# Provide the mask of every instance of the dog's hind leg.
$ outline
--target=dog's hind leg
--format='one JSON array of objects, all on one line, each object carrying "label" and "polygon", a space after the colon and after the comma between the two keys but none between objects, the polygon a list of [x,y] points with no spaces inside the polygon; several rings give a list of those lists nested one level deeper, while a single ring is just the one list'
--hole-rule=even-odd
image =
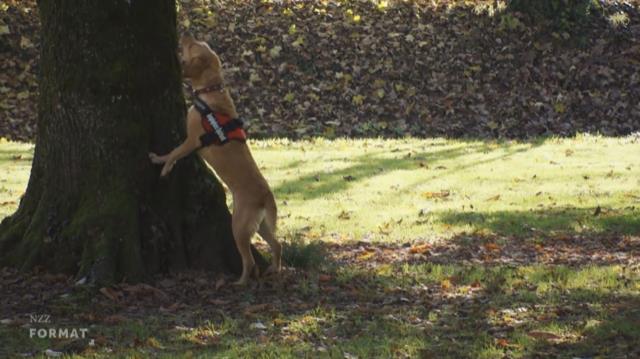
[{"label": "dog's hind leg", "polygon": [[270,193],[266,198],[265,207],[265,216],[259,227],[258,232],[262,239],[268,243],[271,249],[272,261],[265,274],[275,273],[279,273],[281,269],[282,245],[277,240],[275,236],[277,217],[277,208],[273,194]]},{"label": "dog's hind leg", "polygon": [[242,273],[240,278],[233,284],[240,285],[245,285],[248,281],[250,276],[254,275],[258,278],[258,269],[251,251],[251,239],[256,232],[259,223],[264,215],[262,210],[240,206],[236,208],[246,208],[243,210],[234,210],[232,217],[232,228],[235,242],[242,259]]}]

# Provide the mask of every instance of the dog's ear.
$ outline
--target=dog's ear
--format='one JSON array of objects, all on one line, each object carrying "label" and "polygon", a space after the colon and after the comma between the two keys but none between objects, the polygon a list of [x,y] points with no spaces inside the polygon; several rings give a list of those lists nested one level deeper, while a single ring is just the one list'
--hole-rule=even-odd
[{"label": "dog's ear", "polygon": [[188,73],[192,75],[195,75],[199,74],[207,68],[208,66],[206,58],[203,55],[199,54],[199,55],[192,57],[185,65]]}]

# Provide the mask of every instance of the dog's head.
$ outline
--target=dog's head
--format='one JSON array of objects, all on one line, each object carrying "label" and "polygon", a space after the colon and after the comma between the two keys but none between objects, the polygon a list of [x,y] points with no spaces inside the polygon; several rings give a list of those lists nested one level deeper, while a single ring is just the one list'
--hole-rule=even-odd
[{"label": "dog's head", "polygon": [[215,75],[221,75],[221,62],[218,56],[209,46],[205,41],[198,41],[189,34],[185,34],[180,38],[182,72],[185,78],[194,79],[199,78],[206,71],[211,71]]}]

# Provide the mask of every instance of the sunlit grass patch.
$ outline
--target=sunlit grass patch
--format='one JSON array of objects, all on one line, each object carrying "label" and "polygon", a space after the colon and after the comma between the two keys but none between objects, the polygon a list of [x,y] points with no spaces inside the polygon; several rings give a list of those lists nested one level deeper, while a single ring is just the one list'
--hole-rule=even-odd
[{"label": "sunlit grass patch", "polygon": [[23,143],[9,142],[0,138],[0,219],[12,213],[17,206],[21,195],[24,191],[28,180],[33,156],[33,145]]},{"label": "sunlit grass patch", "polygon": [[493,233],[520,235],[534,231],[595,232],[615,231],[633,233],[640,229],[635,206],[640,200],[637,176],[640,169],[635,163],[632,155],[640,146],[632,140],[585,136],[572,139],[554,139],[530,142],[492,142],[429,140],[317,140],[287,144],[277,141],[257,143],[254,151],[279,200],[282,226],[294,231],[309,227],[329,237],[333,232],[350,237],[384,241],[440,238],[480,229]]},{"label": "sunlit grass patch", "polygon": [[215,327],[217,326],[210,322],[206,322],[205,324],[197,328],[176,327],[180,331],[179,338],[187,343],[202,347],[203,346],[213,346],[218,345],[220,341],[221,331]]}]

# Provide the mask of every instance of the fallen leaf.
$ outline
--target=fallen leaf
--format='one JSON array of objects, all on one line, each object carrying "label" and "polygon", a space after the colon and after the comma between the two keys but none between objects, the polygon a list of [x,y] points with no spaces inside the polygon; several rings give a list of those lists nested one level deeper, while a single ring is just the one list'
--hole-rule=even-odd
[{"label": "fallen leaf", "polygon": [[270,307],[270,304],[266,303],[262,303],[262,304],[251,305],[246,307],[244,310],[244,315],[246,316],[259,312],[263,312]]},{"label": "fallen leaf", "polygon": [[505,339],[503,338],[496,340],[496,344],[499,348],[500,347],[504,348],[509,346],[509,342]]},{"label": "fallen leaf", "polygon": [[274,59],[280,56],[281,50],[282,52],[282,47],[280,46],[274,46],[273,48],[269,50],[269,53],[270,57],[274,58]]},{"label": "fallen leaf", "polygon": [[20,47],[24,49],[26,49],[34,47],[34,45],[28,37],[22,36],[20,42]]},{"label": "fallen leaf", "polygon": [[551,332],[541,331],[531,331],[527,333],[528,335],[537,339],[554,340],[561,339],[562,337],[555,334]]},{"label": "fallen leaf", "polygon": [[450,196],[450,191],[448,190],[441,190],[443,191],[435,192],[424,192],[422,193],[422,197],[429,199],[436,198],[445,198]]},{"label": "fallen leaf", "polygon": [[495,243],[492,242],[484,244],[484,248],[488,251],[498,251],[501,249],[500,246]]},{"label": "fallen leaf", "polygon": [[164,349],[164,346],[162,346],[159,340],[154,337],[149,337],[148,339],[147,337],[146,344],[147,346],[155,349]]},{"label": "fallen leaf", "polygon": [[102,287],[99,291],[108,298],[113,301],[119,301],[122,295],[122,293],[107,287]]},{"label": "fallen leaf", "polygon": [[356,95],[352,97],[352,103],[357,106],[361,106],[364,102],[364,96],[360,95]]},{"label": "fallen leaf", "polygon": [[426,244],[422,244],[414,246],[410,248],[409,253],[414,254],[423,254],[428,253],[432,245],[424,243]]},{"label": "fallen leaf", "polygon": [[64,353],[63,352],[55,351],[50,349],[46,349],[45,351],[45,355],[48,357],[60,357],[64,355]]},{"label": "fallen leaf", "polygon": [[450,289],[452,286],[452,284],[450,280],[449,279],[445,279],[441,281],[440,286],[441,284],[441,289],[446,291]]},{"label": "fallen leaf", "polygon": [[292,102],[295,98],[295,94],[291,92],[290,92],[285,95],[284,100],[287,102]]},{"label": "fallen leaf", "polygon": [[351,218],[349,212],[343,210],[338,216],[339,219],[345,220],[349,220]]},{"label": "fallen leaf", "polygon": [[178,325],[173,328],[178,331],[182,331],[187,332],[192,331],[195,329],[191,327],[187,327]]},{"label": "fallen leaf", "polygon": [[361,261],[365,261],[370,259],[375,256],[376,251],[367,251],[357,257],[357,260]]}]

